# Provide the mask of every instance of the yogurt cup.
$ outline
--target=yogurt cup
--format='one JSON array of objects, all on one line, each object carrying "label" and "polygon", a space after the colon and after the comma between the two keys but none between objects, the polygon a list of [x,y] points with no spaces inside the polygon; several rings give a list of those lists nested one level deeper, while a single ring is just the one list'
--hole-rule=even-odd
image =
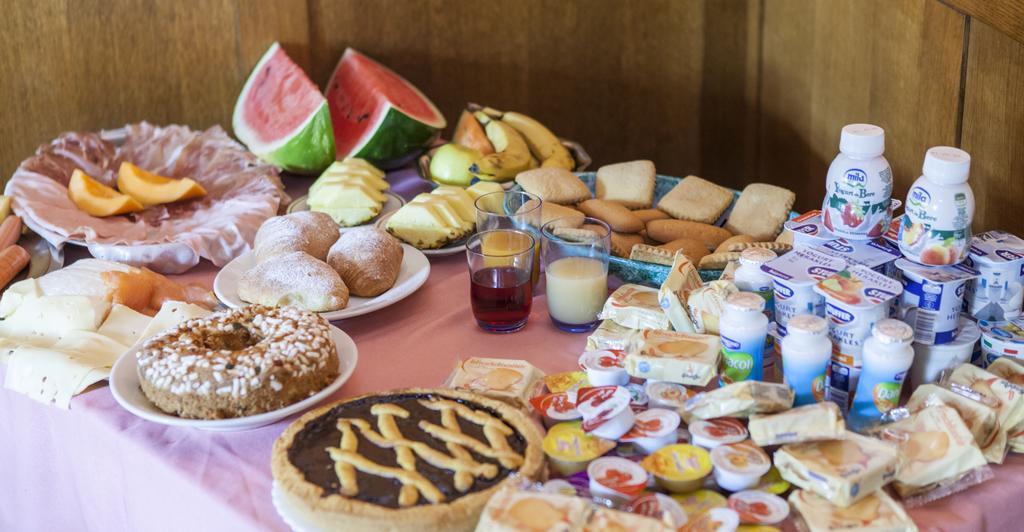
[{"label": "yogurt cup", "polygon": [[728,506],[737,512],[742,523],[758,525],[775,525],[785,520],[789,514],[789,504],[782,498],[764,491],[756,490],[745,490],[732,494],[728,499]]},{"label": "yogurt cup", "polygon": [[562,422],[581,419],[582,416],[575,407],[576,399],[574,392],[560,392],[558,393],[547,394],[531,398],[530,402],[534,409],[541,414],[545,422],[545,426],[549,427]]},{"label": "yogurt cup", "polygon": [[924,266],[905,259],[898,259],[894,265],[902,272],[901,279],[904,288],[899,301],[899,316],[914,329],[914,342],[925,344],[943,344],[952,342],[956,337],[962,304],[968,281],[976,278],[980,274],[977,270],[961,264],[945,266]]},{"label": "yogurt cup", "polygon": [[998,358],[1003,357],[1013,357],[1020,361],[1024,360],[1024,317],[1018,317],[1013,319],[1005,321],[989,322],[981,319],[978,323],[981,333],[982,362],[985,367]]},{"label": "yogurt cup", "polygon": [[543,449],[553,467],[558,473],[568,476],[584,470],[591,461],[612,450],[616,442],[602,439],[586,433],[581,427],[581,422],[562,422],[549,429],[543,441]]},{"label": "yogurt cup", "polygon": [[644,469],[652,474],[660,486],[673,493],[687,493],[699,489],[712,470],[712,465],[709,453],[705,450],[689,444],[674,444],[664,447],[644,458],[641,464]]},{"label": "yogurt cup", "polygon": [[792,232],[794,236],[794,248],[807,247],[814,247],[823,244],[836,238],[823,223],[820,210],[813,210],[802,214],[784,223],[784,228]]},{"label": "yogurt cup", "polygon": [[677,501],[671,497],[660,493],[647,493],[633,500],[623,507],[624,511],[653,518],[664,523],[671,522],[671,529],[678,529],[688,522],[687,513]]},{"label": "yogurt cup", "polygon": [[959,321],[959,331],[955,339],[950,343],[932,345],[914,342],[915,359],[910,371],[909,378],[911,390],[922,384],[932,383],[939,380],[940,374],[944,369],[955,367],[970,361],[975,348],[981,335],[981,331],[977,324],[968,318],[961,317]]},{"label": "yogurt cup", "polygon": [[776,329],[780,339],[786,336],[786,325],[793,316],[801,314],[812,314],[825,317],[824,296],[814,291],[813,287],[818,282],[845,268],[846,264],[844,260],[807,248],[798,248],[761,266],[761,270],[773,278]]},{"label": "yogurt cup", "polygon": [[743,423],[734,418],[716,418],[707,420],[695,420],[690,423],[688,429],[691,436],[691,442],[695,445],[710,450],[723,445],[738,443],[748,438],[748,432]]},{"label": "yogurt cup", "polygon": [[680,384],[661,381],[647,381],[644,389],[649,399],[649,408],[665,408],[670,410],[679,411],[683,408],[687,399],[693,395],[692,392]]},{"label": "yogurt cup", "polygon": [[822,244],[814,249],[825,254],[845,260],[848,265],[861,265],[887,275],[894,274],[893,263],[902,256],[898,247],[883,239],[877,239],[859,241],[855,240],[837,239]]},{"label": "yogurt cup", "polygon": [[844,415],[848,412],[852,395],[855,391],[862,363],[861,358],[864,340],[869,336],[874,323],[889,316],[889,303],[903,292],[900,283],[865,266],[856,265],[816,283],[814,290],[826,298],[826,313],[829,320],[829,334],[833,344],[833,352],[826,376],[826,398],[838,404]]},{"label": "yogurt cup", "polygon": [[586,372],[587,378],[591,386],[623,386],[629,382],[629,376],[625,368],[625,353],[618,350],[599,350],[595,351],[585,351],[580,357],[578,361],[580,368]]},{"label": "yogurt cup", "polygon": [[589,479],[589,487],[591,494],[608,499],[620,504],[635,498],[646,488],[648,481],[648,472],[636,462],[619,457],[603,457],[593,460],[587,467],[587,472]]},{"label": "yogurt cup", "polygon": [[680,415],[672,410],[653,408],[636,414],[636,419],[632,428],[620,438],[620,441],[633,443],[646,454],[650,454],[662,448],[675,443],[677,439],[677,433],[681,420]]},{"label": "yogurt cup", "polygon": [[748,489],[757,485],[761,477],[769,471],[772,464],[771,460],[763,450],[749,441],[719,446],[711,451],[711,460],[714,467],[714,477],[719,487],[728,491],[735,492]]},{"label": "yogurt cup", "polygon": [[1020,315],[1024,298],[1024,240],[1013,235],[1002,231],[990,231],[973,236],[969,253],[969,263],[980,272],[980,277],[968,286],[966,309],[975,320],[996,321],[1008,320]]},{"label": "yogurt cup", "polygon": [[630,393],[626,388],[619,386],[586,387],[581,389],[577,396],[576,408],[583,417],[582,429],[600,438],[611,440],[617,440],[633,426],[635,419],[635,415],[630,407],[631,397]]}]

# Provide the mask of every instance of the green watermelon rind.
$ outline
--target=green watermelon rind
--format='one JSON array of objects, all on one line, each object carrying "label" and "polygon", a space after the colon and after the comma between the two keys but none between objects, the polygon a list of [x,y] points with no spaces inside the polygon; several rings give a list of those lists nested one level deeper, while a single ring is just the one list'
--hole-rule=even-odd
[{"label": "green watermelon rind", "polygon": [[334,135],[327,101],[324,97],[318,109],[309,115],[303,123],[290,134],[282,135],[280,140],[267,144],[256,141],[251,127],[243,119],[242,107],[248,96],[253,82],[256,78],[255,74],[263,69],[264,65],[281,46],[275,41],[253,68],[236,102],[232,118],[232,126],[236,137],[253,153],[265,161],[292,173],[313,174],[321,172],[335,160],[335,148]]},{"label": "green watermelon rind", "polygon": [[438,128],[410,116],[395,107],[390,103],[386,103],[378,123],[368,130],[362,143],[356,146],[350,154],[339,154],[339,159],[348,156],[362,158],[376,164],[385,163],[413,155],[417,155],[435,140],[444,126]]}]

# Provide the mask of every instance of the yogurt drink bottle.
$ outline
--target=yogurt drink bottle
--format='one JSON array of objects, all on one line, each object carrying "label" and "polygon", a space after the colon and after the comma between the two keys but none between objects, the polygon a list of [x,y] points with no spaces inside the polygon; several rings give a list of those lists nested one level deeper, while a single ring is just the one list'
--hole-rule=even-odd
[{"label": "yogurt drink bottle", "polygon": [[963,264],[943,266],[926,266],[904,259],[900,259],[894,263],[901,272],[901,281],[904,288],[900,298],[898,315],[914,330],[915,342],[935,345],[953,342],[956,338],[963,299],[967,283],[979,275],[977,271]]},{"label": "yogurt drink bottle", "polygon": [[899,248],[905,257],[915,262],[928,265],[944,265],[960,263],[966,259],[971,241],[971,225],[975,208],[974,196],[968,181],[970,157],[966,151],[950,147],[932,147],[926,153],[921,176],[911,185],[904,208],[905,212],[899,233]]},{"label": "yogurt drink bottle", "polygon": [[727,296],[724,312],[719,324],[724,366],[721,378],[721,385],[748,380],[763,380],[763,356],[769,321],[764,312],[765,300],[756,293],[746,292],[738,292]]},{"label": "yogurt drink bottle", "polygon": [[863,343],[868,338],[875,323],[889,317],[891,302],[900,295],[902,288],[899,282],[864,266],[854,265],[817,283],[813,289],[825,297],[830,337],[833,343],[833,354],[826,378],[826,398],[838,404],[844,415],[848,412],[850,398],[855,392],[861,369]]},{"label": "yogurt drink bottle", "polygon": [[881,415],[898,406],[902,385],[914,361],[914,351],[912,346],[913,330],[906,323],[893,319],[883,319],[875,324],[871,337],[864,342],[863,351],[863,367],[853,400],[852,410],[848,420],[854,429],[866,427],[879,421]]},{"label": "yogurt drink bottle", "polygon": [[794,407],[824,401],[826,369],[831,359],[832,351],[832,344],[828,337],[828,324],[824,318],[809,314],[800,314],[789,319],[788,333],[782,341],[781,347],[784,381],[794,392],[795,396]]},{"label": "yogurt drink bottle", "polygon": [[[776,252],[761,248],[749,248],[742,251],[738,260],[739,266],[734,273],[733,282],[740,291],[756,293],[765,299],[765,313],[770,323],[774,318],[774,290],[771,276],[760,269],[766,263],[777,258]],[[763,369],[762,378],[771,378],[774,374],[775,357],[773,349],[766,348],[763,353]],[[773,338],[768,338],[768,347],[773,346]]]},{"label": "yogurt drink bottle", "polygon": [[965,308],[974,320],[998,321],[1008,320],[1020,316],[1024,294],[1024,240],[1003,231],[989,231],[973,237],[969,255],[969,263],[980,272],[980,277],[968,285]]},{"label": "yogurt drink bottle", "polygon": [[892,214],[890,203],[892,188],[892,172],[888,161],[883,157],[884,147],[884,132],[882,128],[869,124],[850,124],[843,127],[840,139],[840,152],[830,165],[827,175],[826,192],[822,207],[822,223],[836,236],[857,240],[879,238],[888,227]]}]

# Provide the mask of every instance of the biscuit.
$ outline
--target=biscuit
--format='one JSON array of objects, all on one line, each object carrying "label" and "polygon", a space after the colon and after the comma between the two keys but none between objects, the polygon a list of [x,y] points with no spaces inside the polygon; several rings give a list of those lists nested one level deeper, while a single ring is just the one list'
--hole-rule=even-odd
[{"label": "biscuit", "polygon": [[709,253],[706,245],[702,241],[691,238],[680,238],[664,244],[659,247],[673,253],[679,251],[688,258],[693,263],[699,263],[700,259]]},{"label": "biscuit", "polygon": [[582,202],[577,206],[581,211],[588,216],[602,220],[606,223],[615,231],[623,233],[636,233],[644,229],[645,225],[643,221],[623,205],[615,202],[597,199],[591,199]]},{"label": "biscuit", "polygon": [[638,234],[617,233],[613,231],[611,234],[611,250],[613,255],[624,258],[628,258],[632,249],[635,245],[644,243],[643,238]]},{"label": "biscuit", "polygon": [[[583,224],[585,216],[583,213],[575,209],[548,202],[541,202],[541,227],[553,221],[559,220],[559,222],[551,225],[552,228],[557,227],[569,227],[578,228]],[[533,208],[538,200],[531,199],[523,204],[517,212],[522,212],[527,211]]]},{"label": "biscuit", "polygon": [[700,261],[699,266],[700,269],[724,269],[730,262],[737,261],[740,256],[740,252],[724,252],[722,253],[715,253],[704,256]]},{"label": "biscuit", "polygon": [[642,262],[672,266],[675,253],[665,249],[644,244],[637,244],[632,247],[628,259]]},{"label": "biscuit", "polygon": [[691,175],[685,178],[659,200],[658,208],[663,211],[678,219],[700,222],[709,224],[714,223],[729,206],[734,197],[733,191],[696,176]]},{"label": "biscuit", "polygon": [[654,240],[665,243],[682,238],[692,238],[702,241],[708,249],[714,249],[733,234],[724,228],[698,222],[678,220],[671,220],[655,220],[648,223],[646,227],[649,236]]},{"label": "biscuit", "polygon": [[741,234],[739,235],[735,235],[727,239],[714,249],[714,253],[731,251],[729,248],[732,244],[754,242],[755,240],[752,236]]},{"label": "biscuit", "polygon": [[633,214],[642,220],[645,224],[653,220],[660,219],[667,219],[671,217],[668,214],[656,208],[650,209],[641,209],[632,211]]},{"label": "biscuit", "polygon": [[581,227],[582,228],[560,227],[554,227],[551,232],[554,236],[573,242],[585,243],[599,239],[599,233],[597,233],[592,230]]},{"label": "biscuit", "polygon": [[784,223],[788,218],[790,210],[796,199],[795,193],[782,187],[761,183],[754,183],[746,187],[741,194],[728,218],[725,228],[737,234],[749,234],[759,241],[769,241],[774,239],[778,234]]},{"label": "biscuit", "polygon": [[529,170],[520,173],[516,176],[515,180],[526,192],[537,195],[541,200],[558,204],[569,205],[575,204],[590,198],[591,194],[586,185],[574,174],[568,170],[561,168],[548,167]]},{"label": "biscuit", "polygon": [[653,203],[656,175],[656,171],[653,162],[646,160],[633,161],[602,166],[596,171],[596,196],[601,199],[616,201],[631,209],[650,208]]},{"label": "biscuit", "polygon": [[793,246],[789,244],[772,241],[773,242],[737,242],[730,245],[728,247],[725,251],[734,252],[739,252],[749,248],[761,248],[770,250],[779,253],[786,253],[792,250]]}]

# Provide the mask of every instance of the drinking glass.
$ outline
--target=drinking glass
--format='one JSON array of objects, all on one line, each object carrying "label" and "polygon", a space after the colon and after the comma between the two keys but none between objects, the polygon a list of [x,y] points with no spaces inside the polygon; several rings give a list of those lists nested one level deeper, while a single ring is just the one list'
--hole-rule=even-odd
[{"label": "drinking glass", "polygon": [[518,331],[526,325],[532,305],[532,291],[531,274],[533,270],[536,242],[533,236],[527,232],[507,229],[496,229],[476,233],[466,242],[467,258],[471,281],[470,295],[473,314],[479,326],[488,332],[509,333]]},{"label": "drinking glass", "polygon": [[587,332],[596,328],[599,322],[598,316],[608,295],[607,276],[608,271],[611,229],[604,221],[587,217],[583,222],[591,231],[592,237],[568,239],[559,237],[557,229],[561,227],[576,226],[578,219],[566,218],[552,220],[542,227],[542,254],[545,272],[547,301],[551,320],[558,329],[574,333]]},{"label": "drinking glass", "polygon": [[539,279],[540,263],[540,244],[541,206],[542,202],[538,196],[522,191],[500,191],[482,195],[475,201],[476,215],[476,231],[485,231],[497,229],[511,229],[529,233],[535,240],[535,253],[531,275],[531,281],[535,287]]}]

